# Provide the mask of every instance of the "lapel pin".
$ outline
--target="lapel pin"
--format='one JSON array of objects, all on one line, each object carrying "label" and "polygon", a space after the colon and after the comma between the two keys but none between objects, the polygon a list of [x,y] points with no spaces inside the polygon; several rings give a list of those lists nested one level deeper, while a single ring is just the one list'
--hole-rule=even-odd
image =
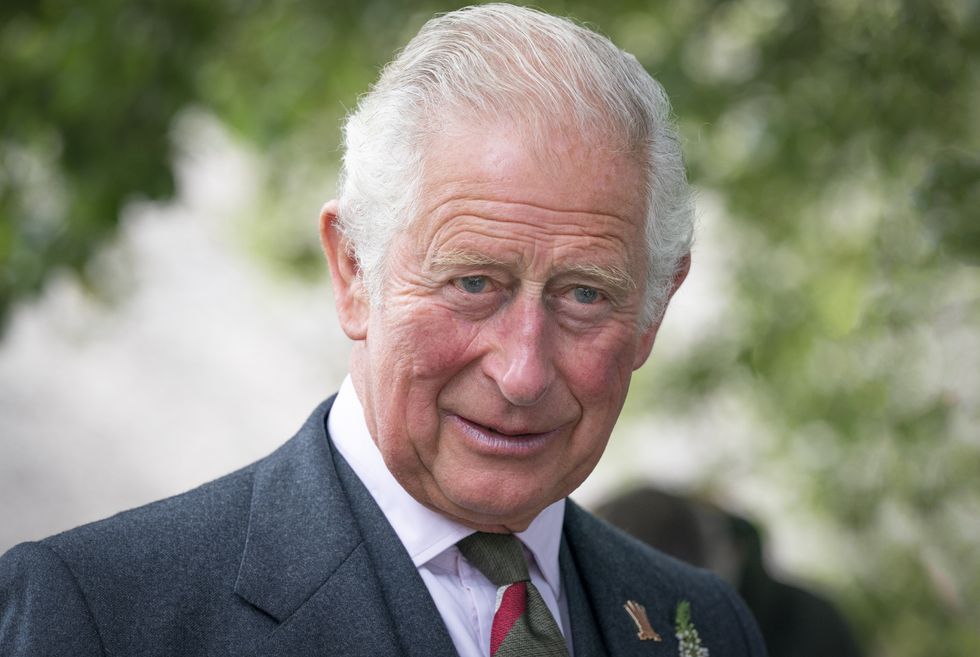
[{"label": "lapel pin", "polygon": [[644,607],[635,601],[629,600],[624,604],[624,608],[637,627],[638,632],[637,635],[640,640],[652,640],[658,642],[662,641],[661,637],[651,626]]}]

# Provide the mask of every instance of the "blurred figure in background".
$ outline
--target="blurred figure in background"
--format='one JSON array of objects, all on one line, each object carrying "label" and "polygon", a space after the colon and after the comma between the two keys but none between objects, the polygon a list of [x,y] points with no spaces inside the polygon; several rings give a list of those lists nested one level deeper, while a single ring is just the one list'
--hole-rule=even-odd
[{"label": "blurred figure in background", "polygon": [[859,657],[861,653],[846,621],[831,602],[809,591],[774,578],[765,567],[761,533],[752,522],[708,503],[667,493],[654,488],[644,487],[623,493],[604,502],[595,509],[596,514],[651,546],[693,565],[714,571],[735,586],[757,619],[770,657]]}]

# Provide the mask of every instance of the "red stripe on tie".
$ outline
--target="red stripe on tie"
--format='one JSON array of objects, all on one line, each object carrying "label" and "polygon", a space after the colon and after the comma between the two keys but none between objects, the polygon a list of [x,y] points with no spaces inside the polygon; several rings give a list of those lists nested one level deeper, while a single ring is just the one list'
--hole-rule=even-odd
[{"label": "red stripe on tie", "polygon": [[492,624],[490,653],[491,657],[495,654],[516,621],[526,611],[526,583],[521,581],[508,586],[504,592],[499,606],[495,613]]}]

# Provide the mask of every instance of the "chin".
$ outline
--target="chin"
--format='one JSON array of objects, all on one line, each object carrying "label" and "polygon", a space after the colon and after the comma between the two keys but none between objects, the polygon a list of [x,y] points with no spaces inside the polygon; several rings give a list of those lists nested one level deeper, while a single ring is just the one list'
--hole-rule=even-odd
[{"label": "chin", "polygon": [[[469,525],[494,526],[502,525],[513,531],[522,531],[543,509],[564,496],[561,490],[546,495],[541,491],[533,491],[531,486],[515,482],[503,482],[498,476],[489,481],[476,486],[472,485],[447,491],[446,498],[452,508],[447,511]],[[467,483],[476,484],[471,478]]]}]

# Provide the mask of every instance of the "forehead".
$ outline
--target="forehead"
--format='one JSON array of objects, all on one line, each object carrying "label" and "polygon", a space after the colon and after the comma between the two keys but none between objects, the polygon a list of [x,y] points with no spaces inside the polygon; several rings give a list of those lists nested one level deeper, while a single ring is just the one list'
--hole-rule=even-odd
[{"label": "forehead", "polygon": [[424,150],[422,191],[423,199],[437,197],[461,187],[501,191],[505,187],[514,201],[558,209],[587,211],[641,219],[645,208],[645,182],[638,156],[610,148],[601,137],[591,138],[573,131],[553,128],[541,134],[536,131],[499,123],[467,125],[451,121],[427,137]]},{"label": "forehead", "polygon": [[492,125],[480,128],[461,129],[458,125],[431,136],[426,145],[418,215],[412,231],[427,250],[461,246],[460,242],[517,242],[532,250],[560,247],[564,251],[618,251],[622,261],[635,260],[637,248],[642,251],[646,203],[644,175],[634,156],[612,151],[595,140],[586,140],[556,131],[541,138],[531,148],[513,127]]}]

